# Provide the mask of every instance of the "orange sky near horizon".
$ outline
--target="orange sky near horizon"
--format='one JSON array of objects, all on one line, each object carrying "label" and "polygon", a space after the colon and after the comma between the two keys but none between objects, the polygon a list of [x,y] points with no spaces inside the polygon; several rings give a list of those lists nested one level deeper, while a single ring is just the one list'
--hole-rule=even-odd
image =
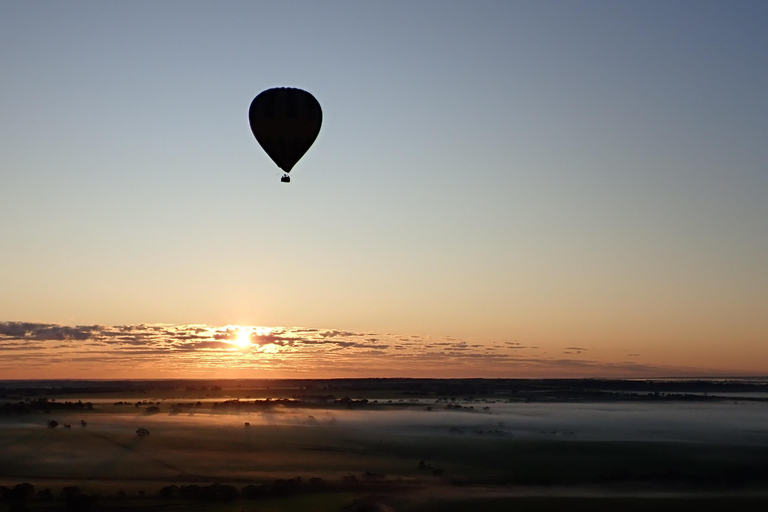
[{"label": "orange sky near horizon", "polygon": [[764,376],[761,359],[746,360],[738,356],[714,360],[681,348],[667,347],[656,352],[645,349],[640,351],[592,346],[537,344],[514,340],[480,342],[458,338],[354,332],[328,329],[240,326],[213,327],[202,325],[63,326],[52,324],[4,322],[0,324],[0,379],[146,379],[169,378],[357,378],[381,377],[446,378],[615,378],[735,377]]}]

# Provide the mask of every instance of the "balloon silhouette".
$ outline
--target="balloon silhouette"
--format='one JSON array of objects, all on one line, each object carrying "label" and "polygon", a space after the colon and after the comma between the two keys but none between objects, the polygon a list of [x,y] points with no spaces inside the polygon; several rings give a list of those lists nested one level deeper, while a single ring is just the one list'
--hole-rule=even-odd
[{"label": "balloon silhouette", "polygon": [[322,110],[318,101],[309,93],[303,90],[294,88],[273,88],[262,92],[253,99],[249,111],[249,122],[254,136],[266,153],[285,174],[280,181],[291,182],[287,175],[313,144],[319,133],[322,122]]}]

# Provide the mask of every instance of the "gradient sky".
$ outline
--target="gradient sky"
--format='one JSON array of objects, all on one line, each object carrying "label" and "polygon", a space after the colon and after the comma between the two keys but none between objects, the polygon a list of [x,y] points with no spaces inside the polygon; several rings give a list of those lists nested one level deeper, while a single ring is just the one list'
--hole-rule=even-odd
[{"label": "gradient sky", "polygon": [[[103,377],[113,369],[125,378],[191,373],[238,377],[386,375],[435,376],[627,376],[768,374],[768,1],[424,1],[0,2],[0,321],[30,324],[0,324],[0,377]],[[290,186],[254,140],[246,117],[253,96],[276,85],[308,89],[322,104],[325,122],[318,140],[293,171]],[[242,365],[204,365],[201,358],[166,355],[126,373],[139,356],[113,340],[116,325],[137,334],[148,355],[163,344],[180,343],[195,325],[211,339],[231,325],[279,326],[281,362],[271,365],[263,350],[204,347],[240,356]],[[447,342],[476,358],[448,356],[438,365],[427,344]],[[389,351],[364,355],[348,349],[366,338],[389,339]],[[322,345],[306,332],[336,332],[331,338],[354,345]],[[77,359],[87,343],[112,343],[107,350]],[[163,339],[142,334],[153,324],[162,324]],[[407,353],[407,365],[387,354]],[[254,330],[254,348],[267,346]],[[399,338],[424,341],[400,346]]]}]

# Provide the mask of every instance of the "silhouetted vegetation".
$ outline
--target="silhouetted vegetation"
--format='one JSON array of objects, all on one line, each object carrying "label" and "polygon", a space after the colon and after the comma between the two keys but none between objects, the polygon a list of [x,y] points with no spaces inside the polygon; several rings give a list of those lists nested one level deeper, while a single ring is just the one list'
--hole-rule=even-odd
[{"label": "silhouetted vegetation", "polygon": [[234,486],[217,483],[209,485],[174,485],[163,487],[156,496],[163,499],[182,499],[216,501],[229,501],[237,499],[255,500],[287,497],[296,495],[331,492],[366,491],[386,489],[398,489],[404,487],[401,482],[383,480],[385,476],[367,472],[359,478],[354,475],[346,475],[339,481],[330,481],[315,477],[308,479],[298,477],[290,479],[277,479],[271,482],[258,485],[253,484],[242,487],[239,491]]},{"label": "silhouetted vegetation", "polygon": [[0,405],[0,414],[29,414],[42,412],[48,414],[54,411],[62,412],[71,411],[89,411],[93,409],[93,404],[90,402],[71,402],[67,401],[63,402],[59,402],[55,400],[49,400],[46,398],[38,398],[33,400],[22,400],[15,402],[6,402]]},{"label": "silhouetted vegetation", "polygon": [[[238,488],[229,484],[215,483],[206,485],[194,484],[165,486],[156,493],[155,497],[162,500],[227,502],[237,500],[260,500],[282,498],[306,494],[356,491],[378,491],[403,488],[402,484],[391,482],[380,482],[382,475],[368,474],[359,479],[354,475],[348,475],[337,481],[329,481],[319,478],[303,479],[299,477],[288,479],[279,479],[258,485],[252,484]],[[43,502],[57,501],[68,511],[89,511],[97,501],[109,500],[122,501],[129,499],[124,491],[118,491],[115,495],[106,497],[96,494],[89,494],[75,486],[65,486],[56,497],[48,488],[36,494],[33,484],[21,483],[12,488],[0,487],[0,501],[18,506],[27,504],[31,500]],[[142,492],[138,492],[134,499],[142,498],[146,495]]]},{"label": "silhouetted vegetation", "polygon": [[[650,380],[574,379],[347,379],[305,380],[290,379],[286,380],[218,380],[196,381],[175,380],[153,381],[101,381],[97,383],[85,381],[8,381],[0,382],[0,399],[7,401],[0,406],[0,414],[19,414],[38,411],[77,410],[93,409],[92,403],[72,402],[58,402],[42,397],[46,395],[115,393],[140,394],[150,392],[175,392],[202,394],[213,397],[220,396],[228,389],[242,389],[242,396],[250,396],[260,390],[277,390],[274,400],[259,400],[249,407],[296,406],[308,407],[332,404],[342,407],[380,407],[388,405],[406,407],[413,405],[409,397],[402,401],[380,402],[371,399],[382,392],[416,398],[429,398],[446,403],[471,400],[477,397],[493,397],[501,400],[527,402],[615,401],[716,401],[730,398],[722,394],[768,392],[768,383],[746,379],[700,380]],[[244,407],[236,399],[217,404],[218,413]],[[118,402],[114,404],[152,407],[160,404],[144,400],[136,402]],[[175,404],[183,409],[201,406],[200,402]],[[739,398],[746,400],[766,401],[766,397],[756,395]],[[279,390],[286,390],[284,395],[279,397]]]}]

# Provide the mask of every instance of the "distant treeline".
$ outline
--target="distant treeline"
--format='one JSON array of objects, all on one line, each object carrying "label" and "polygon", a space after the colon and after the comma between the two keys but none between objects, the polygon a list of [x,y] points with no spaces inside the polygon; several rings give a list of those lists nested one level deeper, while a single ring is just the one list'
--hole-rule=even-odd
[{"label": "distant treeline", "polygon": [[168,499],[179,498],[197,500],[209,500],[216,501],[242,499],[265,499],[303,494],[327,492],[355,492],[377,490],[391,490],[405,486],[403,482],[385,480],[384,475],[367,472],[359,477],[351,474],[344,477],[340,480],[331,481],[316,477],[305,479],[298,477],[290,479],[278,479],[271,482],[258,485],[246,485],[239,490],[231,485],[216,483],[209,485],[198,485],[194,484],[177,486],[177,485],[166,486],[159,491],[158,497]]},{"label": "distant treeline", "polygon": [[0,406],[0,414],[27,414],[35,412],[41,412],[46,414],[50,414],[54,411],[79,411],[92,410],[94,405],[90,402],[68,402],[70,401],[60,402],[43,398],[39,398],[32,400],[27,400],[15,402],[6,402]]},{"label": "distant treeline", "polygon": [[[375,403],[365,399],[352,399],[348,397],[339,399],[332,399],[328,402],[322,402],[314,401],[308,402],[303,400],[289,399],[239,400],[229,400],[222,402],[214,402],[211,406],[212,412],[223,413],[233,413],[246,412],[250,410],[262,410],[276,407],[293,408],[315,408],[319,407],[326,408],[330,405],[334,405],[343,408],[350,409]],[[184,403],[174,404],[174,408],[182,409],[198,406],[195,404]]]},{"label": "distant treeline", "polygon": [[561,400],[569,400],[575,397],[607,398],[622,393],[635,393],[639,395],[683,394],[702,394],[768,392],[768,378],[758,379],[625,380],[617,379],[398,379],[383,379],[260,380],[256,379],[209,380],[41,381],[0,381],[0,399],[15,399],[27,397],[73,394],[173,392],[186,393],[204,393],[210,396],[221,396],[224,390],[273,390],[276,398],[294,397],[309,401],[325,401],[334,396],[368,396],[373,393],[417,397],[525,397],[533,399],[540,397]]},{"label": "distant treeline", "polygon": [[[402,480],[387,480],[385,475],[367,472],[358,476],[350,474],[338,480],[328,480],[320,478],[304,478],[280,479],[265,483],[245,485],[239,488],[226,483],[171,485],[163,487],[152,496],[141,490],[130,495],[121,490],[112,495],[89,494],[74,486],[64,487],[57,496],[48,488],[36,491],[34,485],[25,482],[11,487],[0,486],[0,502],[12,504],[10,510],[26,510],[26,504],[50,502],[64,504],[65,510],[88,511],[99,501],[144,500],[148,499],[222,502],[240,500],[256,500],[287,497],[306,494],[346,492],[385,493],[421,486],[418,481]],[[664,471],[632,470],[618,470],[598,475],[582,475],[582,478],[562,480],[556,476],[524,472],[518,475],[497,480],[479,479],[459,479],[446,477],[441,469],[434,468],[422,460],[417,466],[445,485],[462,487],[477,485],[497,487],[512,486],[545,486],[563,484],[572,484],[672,483],[684,486],[677,489],[738,489],[747,486],[764,486],[768,480],[768,464],[760,464],[749,467],[723,467],[713,470],[694,467],[685,472],[670,468]]]},{"label": "distant treeline", "polygon": [[186,485],[172,485],[164,487],[152,497],[141,491],[131,497],[122,490],[113,495],[89,494],[74,486],[64,487],[57,496],[49,489],[36,490],[34,485],[26,482],[10,487],[0,486],[0,502],[10,503],[15,510],[24,510],[26,504],[33,502],[64,502],[66,510],[88,511],[97,501],[156,498],[167,500],[213,501],[254,500],[285,497],[308,493],[389,491],[399,489],[411,484],[398,481],[386,481],[383,475],[367,472],[359,477],[351,474],[344,477],[340,480],[330,481],[319,478],[303,479],[299,477],[288,479],[280,479],[258,485],[252,484],[239,488],[228,484],[214,483],[207,485],[190,484]]}]

